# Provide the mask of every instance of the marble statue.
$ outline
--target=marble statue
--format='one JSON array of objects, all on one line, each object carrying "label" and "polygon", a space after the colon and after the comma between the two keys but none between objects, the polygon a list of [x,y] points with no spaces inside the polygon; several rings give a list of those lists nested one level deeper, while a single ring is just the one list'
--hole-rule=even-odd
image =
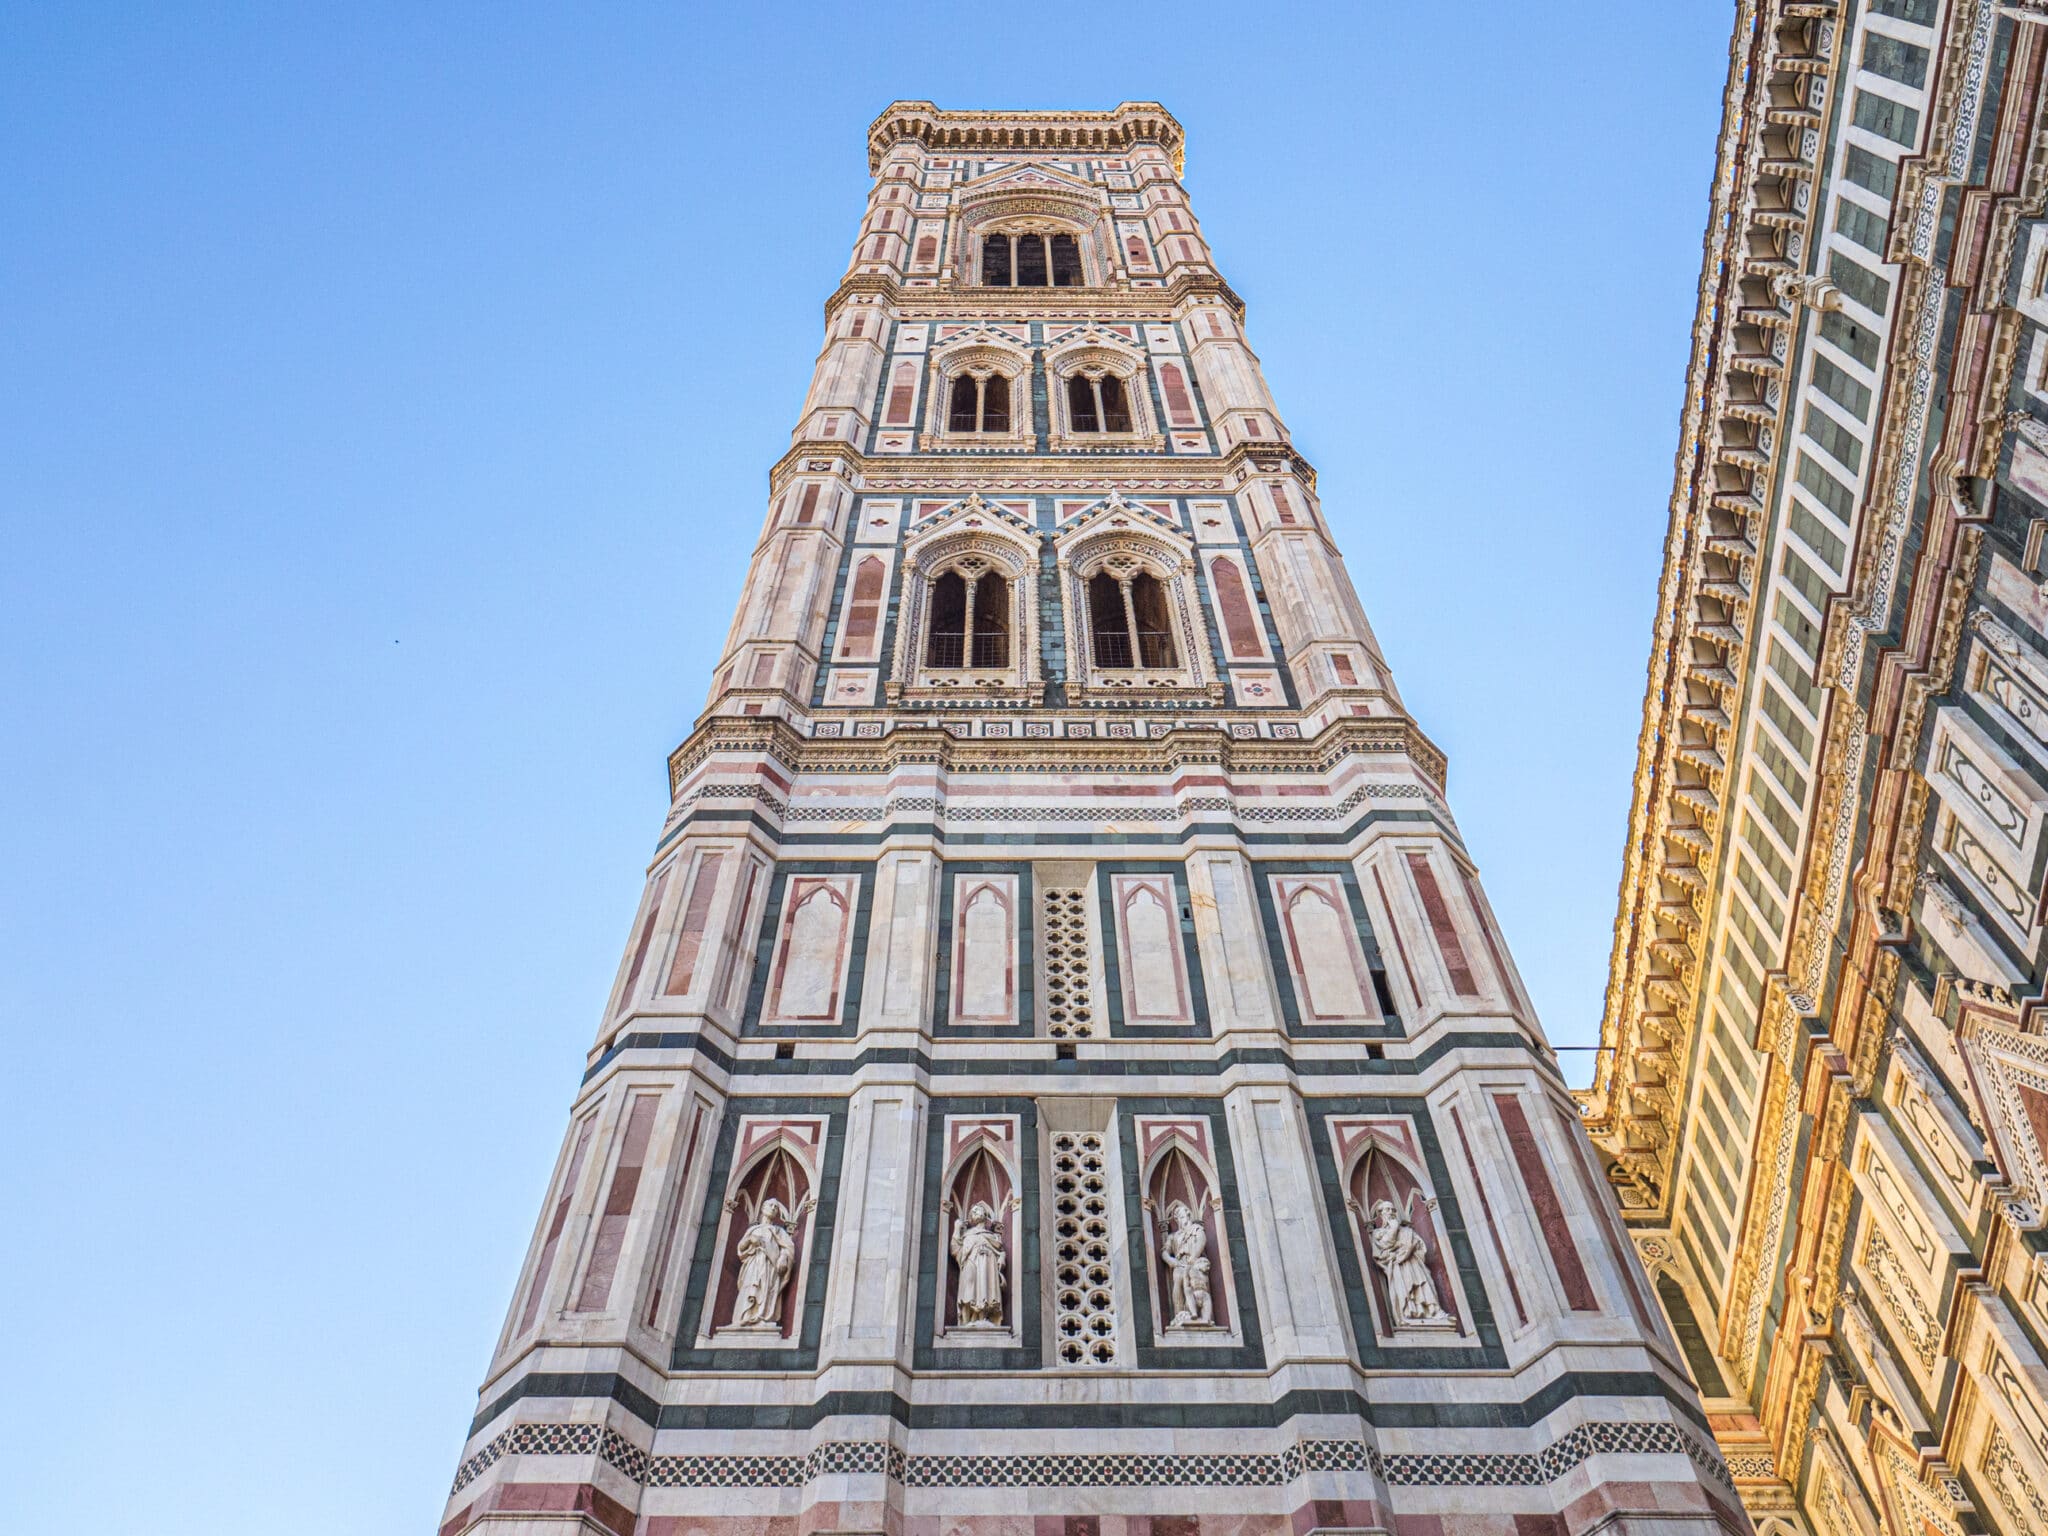
[{"label": "marble statue", "polygon": [[1420,1191],[1411,1190],[1402,1208],[1385,1198],[1372,1203],[1370,1238],[1372,1257],[1384,1275],[1394,1314],[1395,1327],[1445,1327],[1455,1322],[1441,1306],[1427,1262],[1430,1249],[1411,1223],[1412,1209]]},{"label": "marble statue", "polygon": [[956,1222],[951,1236],[951,1253],[959,1267],[956,1323],[962,1327],[1000,1327],[1003,1322],[1003,1292],[1006,1276],[1005,1251],[998,1212],[985,1201],[975,1201],[966,1218]]},{"label": "marble statue", "polygon": [[1171,1272],[1170,1295],[1173,1313],[1169,1327],[1214,1327],[1211,1262],[1206,1253],[1206,1228],[1184,1201],[1174,1200],[1167,1208],[1168,1231],[1163,1247],[1165,1260]]},{"label": "marble statue", "polygon": [[741,1262],[732,1325],[739,1328],[779,1328],[783,1292],[788,1282],[795,1255],[794,1218],[781,1201],[771,1197],[763,1202],[737,1244],[736,1252]]}]

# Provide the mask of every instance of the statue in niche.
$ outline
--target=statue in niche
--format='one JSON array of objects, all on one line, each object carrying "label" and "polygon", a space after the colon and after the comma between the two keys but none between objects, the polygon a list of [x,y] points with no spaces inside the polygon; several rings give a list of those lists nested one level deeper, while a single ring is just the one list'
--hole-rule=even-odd
[{"label": "statue in niche", "polygon": [[782,1296],[792,1271],[796,1248],[793,1229],[801,1213],[792,1214],[779,1199],[771,1197],[763,1201],[734,1249],[740,1261],[732,1326],[741,1329],[781,1330]]},{"label": "statue in niche", "polygon": [[[1428,1265],[1429,1247],[1411,1224],[1413,1205],[1421,1191],[1411,1188],[1402,1207],[1383,1197],[1371,1206],[1370,1244],[1373,1259],[1385,1277],[1396,1327],[1446,1328],[1456,1326],[1453,1318],[1442,1308]],[[1426,1201],[1426,1209],[1435,1203]]]},{"label": "statue in niche", "polygon": [[1168,1232],[1163,1246],[1164,1258],[1171,1272],[1170,1292],[1173,1314],[1169,1328],[1214,1327],[1211,1261],[1206,1255],[1207,1237],[1205,1227],[1185,1201],[1175,1200],[1167,1208]]},{"label": "statue in niche", "polygon": [[954,1222],[949,1249],[959,1269],[956,1296],[956,1325],[963,1328],[999,1328],[1003,1326],[1003,1292],[1006,1280],[1006,1257],[1001,1220],[1014,1203],[1014,1197],[1003,1202],[1000,1211],[983,1199],[973,1203],[965,1219]]}]

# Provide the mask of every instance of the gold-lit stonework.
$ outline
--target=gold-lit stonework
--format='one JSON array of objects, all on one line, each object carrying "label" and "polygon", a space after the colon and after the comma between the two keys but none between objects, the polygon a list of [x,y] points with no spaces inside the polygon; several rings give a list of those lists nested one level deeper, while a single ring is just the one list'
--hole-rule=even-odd
[{"label": "gold-lit stonework", "polygon": [[2048,1401],[2039,1166],[2048,1102],[2014,1086],[2048,1050],[2041,999],[2048,722],[2048,583],[2048,238],[2042,84],[2048,8],[1990,0],[1773,1],[1739,4],[1599,1061],[1581,1105],[1624,1213],[1682,1340],[1747,1506],[1761,1527],[1814,1532],[2029,1532],[2048,1471]]}]

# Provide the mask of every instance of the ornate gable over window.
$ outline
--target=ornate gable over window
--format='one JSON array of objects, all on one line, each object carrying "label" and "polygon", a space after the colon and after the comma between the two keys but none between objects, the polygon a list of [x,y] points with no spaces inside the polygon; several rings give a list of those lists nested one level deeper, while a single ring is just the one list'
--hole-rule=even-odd
[{"label": "ornate gable over window", "polygon": [[1106,205],[1104,194],[1087,181],[1048,162],[1029,162],[1001,166],[961,186],[956,193],[956,203],[963,211],[990,199],[1021,196],[1068,201],[1067,206],[1084,211],[1097,209]]},{"label": "ornate gable over window", "polygon": [[903,551],[903,586],[888,694],[892,700],[916,699],[979,702],[1037,703],[1041,695],[1037,585],[1041,548],[1036,528],[1025,518],[972,494],[919,520],[908,532]]},{"label": "ornate gable over window", "polygon": [[1034,435],[1030,377],[1031,351],[996,327],[977,325],[948,337],[930,352],[931,384],[926,390],[927,412],[922,444],[927,450],[964,448],[1028,450]]},{"label": "ornate gable over window", "polygon": [[[1046,164],[1005,169],[961,187],[955,197],[961,254],[954,281],[976,287],[1106,286],[1119,279],[1107,193]],[[1048,264],[1034,275],[1021,270],[1024,252],[1013,247],[1023,237],[1044,237],[1048,244],[1032,252]],[[1078,253],[1080,272],[1056,276],[1050,267],[1061,259],[1049,243],[1055,239],[1070,241],[1068,260]],[[1000,244],[1000,251],[990,251],[991,243]]]},{"label": "ornate gable over window", "polygon": [[1194,583],[1195,564],[1190,539],[1174,520],[1113,493],[1074,517],[1053,536],[1063,602],[1069,694],[1079,699],[1128,700],[1134,692],[1220,702],[1223,689],[1213,670],[1209,638]]},{"label": "ornate gable over window", "polygon": [[1054,449],[1158,452],[1165,442],[1153,412],[1146,355],[1139,344],[1115,331],[1093,324],[1069,329],[1049,345],[1046,353],[1051,445]]},{"label": "ornate gable over window", "polygon": [[2010,1016],[1977,1009],[1966,1000],[1960,1043],[1982,1111],[1991,1148],[2007,1186],[2001,1198],[2008,1216],[2021,1228],[2036,1228],[2048,1221],[2048,1036],[2023,1031]]}]

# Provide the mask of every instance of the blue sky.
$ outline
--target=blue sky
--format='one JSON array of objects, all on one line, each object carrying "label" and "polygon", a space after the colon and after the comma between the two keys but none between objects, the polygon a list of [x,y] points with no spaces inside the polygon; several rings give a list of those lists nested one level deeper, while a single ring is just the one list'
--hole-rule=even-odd
[{"label": "blue sky", "polygon": [[14,1387],[0,1418],[26,1462],[0,1501],[8,1526],[325,1534],[424,1528],[436,1520],[664,807],[663,761],[697,711],[865,197],[864,127],[895,97],[963,107],[1167,103],[1189,130],[1187,183],[1413,713],[1450,755],[1453,805],[1553,1037],[1591,1041],[1600,1013],[1731,12],[1716,2],[1063,8],[1029,7],[7,6],[0,19],[0,484],[5,823],[0,829],[0,1012],[10,1042],[0,1101]]}]

